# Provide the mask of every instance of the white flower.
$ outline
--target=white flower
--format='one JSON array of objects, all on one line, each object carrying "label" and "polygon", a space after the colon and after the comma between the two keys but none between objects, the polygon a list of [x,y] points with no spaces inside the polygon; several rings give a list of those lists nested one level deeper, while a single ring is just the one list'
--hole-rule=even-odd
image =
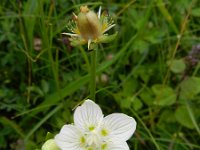
[{"label": "white flower", "polygon": [[74,125],[64,125],[61,130],[60,133],[55,136],[55,140],[58,146],[63,150],[130,150],[126,142],[133,134],[136,128],[136,122],[133,118],[121,113],[114,113],[104,117],[102,112],[100,108],[97,104],[90,100],[86,100],[82,105],[76,108],[74,115]]}]

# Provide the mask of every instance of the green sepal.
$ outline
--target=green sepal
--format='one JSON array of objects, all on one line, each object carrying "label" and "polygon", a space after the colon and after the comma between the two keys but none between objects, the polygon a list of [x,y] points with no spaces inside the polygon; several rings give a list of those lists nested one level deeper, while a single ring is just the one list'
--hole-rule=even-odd
[{"label": "green sepal", "polygon": [[46,141],[50,139],[54,138],[54,134],[53,134],[49,132],[48,131],[45,138],[45,142]]},{"label": "green sepal", "polygon": [[91,51],[99,49],[98,48],[98,44],[96,43],[91,43],[90,46],[91,47],[87,50]]},{"label": "green sepal", "polygon": [[87,42],[85,40],[73,38],[70,38],[70,42],[71,46],[75,46],[74,47],[86,44]]},{"label": "green sepal", "polygon": [[117,31],[115,34],[109,35],[104,35],[100,36],[96,42],[97,43],[108,43],[114,40],[116,37],[118,33]]}]

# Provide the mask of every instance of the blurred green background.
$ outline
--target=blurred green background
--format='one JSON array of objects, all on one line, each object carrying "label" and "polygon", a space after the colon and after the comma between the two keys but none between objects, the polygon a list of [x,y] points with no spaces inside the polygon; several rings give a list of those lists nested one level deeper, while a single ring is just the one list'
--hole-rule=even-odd
[{"label": "blurred green background", "polygon": [[97,11],[100,6],[107,11],[117,25],[109,33],[118,32],[118,36],[112,43],[100,45],[97,54],[97,88],[96,101],[101,107],[105,115],[115,112],[125,113],[135,118],[138,124],[135,134],[128,142],[131,150],[193,150],[200,149],[200,62],[200,1],[196,0],[112,0],[105,1],[64,0],[1,0],[0,7],[0,150],[27,150],[40,149],[45,140],[48,131],[55,135],[65,123],[73,123],[73,109],[84,99],[88,97],[89,93],[88,56],[87,46],[79,47],[72,47],[67,36],[62,36],[61,32],[68,32],[66,26],[72,16],[72,12],[78,13],[80,6],[84,4]]}]

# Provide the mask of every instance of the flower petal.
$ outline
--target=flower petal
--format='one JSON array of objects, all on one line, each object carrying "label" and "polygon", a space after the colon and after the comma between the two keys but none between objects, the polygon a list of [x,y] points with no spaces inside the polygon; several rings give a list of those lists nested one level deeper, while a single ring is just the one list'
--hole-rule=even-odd
[{"label": "flower petal", "polygon": [[71,125],[64,125],[61,130],[60,133],[55,136],[55,141],[58,146],[59,147],[63,150],[67,149],[74,150],[81,150],[81,144],[82,144],[80,140],[81,140],[82,135],[81,133],[75,126]]},{"label": "flower petal", "polygon": [[108,131],[108,135],[110,139],[115,138],[122,140],[120,141],[125,141],[129,139],[135,131],[136,129],[136,122],[133,118],[121,113],[114,113],[112,114],[107,116],[103,119],[102,128],[106,128],[104,129]]},{"label": "flower petal", "polygon": [[82,105],[76,108],[74,115],[74,120],[75,126],[76,126],[81,129],[85,131],[88,131],[92,129],[92,128],[95,129],[101,122],[103,118],[103,115],[101,109],[97,104],[90,100],[86,100]]},{"label": "flower petal", "polygon": [[125,142],[117,142],[119,143],[113,142],[115,143],[110,143],[109,146],[109,150],[129,150],[129,147],[127,143]]}]

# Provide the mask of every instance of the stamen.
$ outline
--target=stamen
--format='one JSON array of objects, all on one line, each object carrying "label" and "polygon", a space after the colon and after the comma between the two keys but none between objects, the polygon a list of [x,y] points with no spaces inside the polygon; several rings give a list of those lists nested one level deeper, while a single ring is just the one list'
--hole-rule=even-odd
[{"label": "stamen", "polygon": [[72,13],[72,19],[75,21],[77,21],[77,17],[78,18],[76,14],[74,13]]},{"label": "stamen", "polygon": [[88,41],[88,51],[90,49],[90,45],[92,40],[90,38]]},{"label": "stamen", "polygon": [[75,37],[81,37],[77,34],[69,33],[61,33],[61,34],[70,36]]},{"label": "stamen", "polygon": [[114,24],[109,26],[102,32],[105,33],[106,32],[115,26],[117,24]]},{"label": "stamen", "polygon": [[100,19],[101,13],[101,7],[100,5],[98,12],[98,19]]}]

